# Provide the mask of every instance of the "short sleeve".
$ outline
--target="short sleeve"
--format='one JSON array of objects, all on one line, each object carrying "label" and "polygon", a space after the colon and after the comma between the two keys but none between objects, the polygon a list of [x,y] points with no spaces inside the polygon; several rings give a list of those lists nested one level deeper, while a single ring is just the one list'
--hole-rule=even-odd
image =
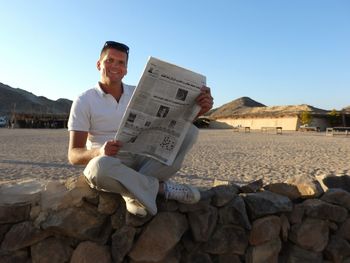
[{"label": "short sleeve", "polygon": [[90,129],[90,115],[89,104],[83,96],[79,96],[73,103],[70,112],[69,120],[68,121],[68,131],[84,131],[88,132]]}]

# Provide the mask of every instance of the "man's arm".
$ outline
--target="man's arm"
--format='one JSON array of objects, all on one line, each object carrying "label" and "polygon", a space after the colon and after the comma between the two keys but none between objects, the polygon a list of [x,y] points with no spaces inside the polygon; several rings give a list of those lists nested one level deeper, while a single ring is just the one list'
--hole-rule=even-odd
[{"label": "man's arm", "polygon": [[87,150],[85,145],[87,140],[88,132],[82,131],[70,131],[69,134],[69,139],[68,158],[69,162],[74,165],[81,164],[86,164],[93,158],[99,155],[100,155],[100,149],[96,148],[98,149]]},{"label": "man's arm", "polygon": [[102,155],[111,156],[115,156],[118,152],[122,145],[120,141],[111,140],[104,143],[101,148],[96,148],[90,150],[86,149],[86,143],[88,135],[88,132],[82,131],[70,131],[69,143],[68,156],[69,162],[74,165],[81,164],[86,164],[95,157]]}]

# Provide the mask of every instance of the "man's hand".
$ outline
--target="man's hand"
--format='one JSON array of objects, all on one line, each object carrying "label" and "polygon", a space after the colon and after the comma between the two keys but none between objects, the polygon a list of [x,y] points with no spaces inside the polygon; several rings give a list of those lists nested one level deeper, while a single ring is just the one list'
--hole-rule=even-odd
[{"label": "man's hand", "polygon": [[210,88],[205,86],[204,85],[201,89],[201,93],[200,94],[197,98],[196,100],[197,104],[201,107],[201,109],[197,116],[200,116],[204,114],[210,110],[213,106],[213,98],[211,95]]},{"label": "man's hand", "polygon": [[101,148],[95,148],[90,150],[86,149],[86,143],[88,135],[88,132],[82,131],[70,131],[69,147],[68,152],[68,158],[70,163],[75,165],[80,164],[86,164],[95,157],[103,155],[109,156],[113,156],[117,154],[123,144],[119,141],[112,140],[105,142]]},{"label": "man's hand", "polygon": [[122,142],[114,140],[110,140],[110,141],[105,142],[101,148],[100,149],[100,155],[103,155],[112,156],[116,155],[122,146]]}]

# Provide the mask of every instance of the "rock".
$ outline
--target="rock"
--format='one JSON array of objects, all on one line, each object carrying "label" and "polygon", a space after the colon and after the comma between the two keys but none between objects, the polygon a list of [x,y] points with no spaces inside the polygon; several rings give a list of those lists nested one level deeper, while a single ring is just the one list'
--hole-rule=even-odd
[{"label": "rock", "polygon": [[13,205],[0,205],[0,224],[13,223],[15,223],[27,220],[30,218],[30,214],[31,206],[30,204],[17,204]]},{"label": "rock", "polygon": [[281,221],[279,217],[275,216],[268,216],[255,220],[253,223],[249,238],[249,243],[254,246],[277,239],[279,236],[280,231],[281,227]]},{"label": "rock", "polygon": [[95,198],[98,192],[90,188],[85,179],[84,176],[80,176],[77,178],[71,178],[64,184],[60,182],[56,181],[49,181],[46,186],[44,191],[42,191],[41,196],[41,204],[42,210],[56,210],[63,209],[69,207],[75,206],[79,206],[83,205],[83,199],[91,199]]},{"label": "rock", "polygon": [[31,262],[27,249],[23,250],[19,250],[10,252],[5,252],[0,250],[0,262],[3,263],[27,263]]},{"label": "rock", "polygon": [[98,208],[98,212],[103,214],[112,215],[117,209],[123,201],[122,202],[122,197],[118,194],[116,194],[103,192],[99,194],[99,201]]},{"label": "rock", "polygon": [[296,224],[301,223],[305,213],[305,209],[302,203],[300,204],[293,205],[295,206],[290,214],[288,214],[288,218],[291,224]]},{"label": "rock", "polygon": [[350,257],[350,244],[344,239],[338,236],[334,235],[332,235],[328,244],[325,250],[325,253],[328,259],[335,263],[342,263],[345,258]]},{"label": "rock", "polygon": [[309,177],[306,177],[302,175],[300,176],[295,176],[291,178],[290,178],[285,182],[288,184],[296,186],[302,198],[310,198],[319,197],[324,191],[322,187],[318,181],[314,180]]},{"label": "rock", "polygon": [[289,198],[267,191],[263,191],[265,192],[247,194],[243,196],[248,211],[248,215],[250,215],[251,219],[254,220],[261,217],[278,213],[288,212],[292,211],[292,203]]},{"label": "rock", "polygon": [[307,218],[300,224],[292,225],[290,234],[289,239],[299,246],[305,249],[314,251],[315,252],[320,252],[327,246],[328,240],[328,235],[329,231],[327,222],[320,219]]},{"label": "rock", "polygon": [[124,226],[116,231],[112,236],[112,243],[111,247],[113,262],[117,263],[121,263],[129,252],[131,250],[136,232],[136,229],[132,227],[126,226]]},{"label": "rock", "polygon": [[[71,203],[64,203],[63,201],[65,196],[68,195],[68,190],[64,184],[60,182],[56,181],[49,181],[46,185],[45,190],[42,191],[41,196],[41,207],[42,211],[51,210],[56,210],[65,208],[71,206]],[[80,203],[81,199],[79,199]]]},{"label": "rock", "polygon": [[243,255],[248,245],[248,239],[244,229],[238,226],[232,225],[218,225],[214,233],[211,237],[208,242],[204,243],[202,247],[203,251],[209,253],[213,254],[234,253],[239,255]]},{"label": "rock", "polygon": [[344,208],[339,206],[333,205],[318,199],[310,199],[303,202],[303,206],[305,210],[305,214],[310,217],[322,219],[329,220],[336,222],[343,222],[345,221],[348,214],[348,210]]},{"label": "rock", "polygon": [[257,246],[253,246],[248,249],[246,256],[246,262],[249,263],[277,263],[278,261],[278,255],[281,249],[281,242],[279,238],[272,240]]},{"label": "rock", "polygon": [[184,263],[212,263],[211,257],[207,254],[202,252],[194,252],[196,253],[191,253],[185,257]]},{"label": "rock", "polygon": [[188,215],[188,219],[194,239],[195,241],[199,242],[203,242],[208,241],[209,238],[213,232],[215,228],[217,223],[218,215],[217,208],[216,208],[212,206],[208,206],[206,209],[198,210],[193,212],[189,212]]},{"label": "rock", "polygon": [[213,188],[211,189],[213,190],[215,194],[212,199],[212,204],[217,207],[221,207],[225,205],[234,199],[237,195],[239,191],[238,187],[237,187],[233,185],[221,185]]},{"label": "rock", "polygon": [[190,204],[178,203],[179,209],[180,212],[184,213],[191,212],[199,210],[205,209],[209,206],[211,202],[211,198],[205,199],[201,198],[201,199],[198,203],[194,204]]},{"label": "rock", "polygon": [[215,178],[214,177],[213,186],[214,187],[222,185],[229,185],[230,183],[230,182],[226,180],[222,180]]},{"label": "rock", "polygon": [[40,195],[45,186],[45,183],[34,180],[27,180],[9,184],[5,184],[0,186],[0,206],[5,205],[28,204],[35,204],[40,201]]},{"label": "rock", "polygon": [[321,200],[322,200],[329,203],[341,206],[345,208],[349,211],[350,211],[350,192],[348,192],[342,189],[336,188],[331,188],[333,189],[329,189],[321,198]]},{"label": "rock", "polygon": [[249,230],[251,229],[251,225],[247,214],[245,202],[241,196],[238,196],[228,204],[225,206],[221,208],[219,208],[219,220],[220,224],[236,224],[241,225],[245,228]]},{"label": "rock", "polygon": [[301,198],[302,194],[299,191],[297,187],[297,186],[291,184],[283,183],[275,183],[265,186],[265,189],[271,192],[285,196],[292,200],[295,200]]},{"label": "rock", "polygon": [[90,241],[86,241],[81,243],[80,243],[76,249],[74,250],[70,263],[93,263],[97,262],[102,263],[112,263],[112,261],[108,246],[102,245]]},{"label": "rock", "polygon": [[324,263],[322,255],[323,254],[319,252],[315,252],[300,248],[300,247],[293,245],[289,244],[287,252],[288,251],[285,256],[280,262],[291,263]]},{"label": "rock", "polygon": [[281,237],[283,242],[287,242],[288,238],[288,236],[290,229],[290,224],[286,215],[282,214],[280,217],[281,225]]},{"label": "rock", "polygon": [[285,196],[292,200],[296,200],[302,198],[313,198],[321,195],[323,192],[321,188],[319,185],[312,181],[305,181],[307,182],[299,183],[292,183],[294,182],[286,183],[276,183],[265,186],[265,189],[272,192]]},{"label": "rock", "polygon": [[191,253],[196,252],[200,250],[200,247],[201,243],[197,242],[194,241],[192,233],[189,231],[183,235],[183,236],[181,240],[181,244],[184,248],[187,251],[185,252]]},{"label": "rock", "polygon": [[163,197],[159,197],[158,195],[156,202],[157,200],[157,204],[158,212],[173,212],[177,210],[178,210],[178,202],[177,202],[173,200],[165,200],[165,198]]},{"label": "rock", "polygon": [[123,227],[126,223],[126,209],[125,205],[120,205],[117,209],[115,213],[110,217],[111,223],[112,228],[117,230]]},{"label": "rock", "polygon": [[148,214],[144,217],[140,217],[127,212],[126,211],[125,218],[125,223],[127,226],[138,227],[144,226],[147,223],[154,218],[153,217],[153,216],[149,214]]},{"label": "rock", "polygon": [[241,263],[241,261],[238,255],[236,255],[233,253],[224,253],[226,254],[222,254],[218,255],[218,263]]},{"label": "rock", "polygon": [[[317,176],[316,178],[320,183],[320,184],[329,189],[330,188],[340,188],[348,192],[350,192],[350,177],[349,175],[345,175],[337,176],[331,175],[333,176]],[[327,190],[326,188],[325,192]]]},{"label": "rock", "polygon": [[33,262],[47,262],[54,263],[69,262],[73,251],[72,247],[70,245],[70,241],[66,239],[53,237],[50,237],[46,239],[39,242],[35,244],[31,247],[31,256]]},{"label": "rock", "polygon": [[[294,205],[288,197],[267,190],[254,193],[238,193],[238,187],[231,184],[218,186],[201,192],[201,200],[197,204],[189,205],[157,198],[158,212],[156,216],[149,215],[143,218],[132,215],[126,211],[125,204],[120,195],[92,190],[86,183],[84,178],[75,178],[68,180],[65,184],[51,181],[41,193],[36,192],[33,199],[24,203],[15,203],[11,205],[0,205],[0,262],[12,263],[45,262],[90,262],[143,263],[175,263],[210,262],[221,263],[260,262],[269,263],[318,262],[328,263],[335,262],[350,263],[350,234],[349,193],[341,189],[329,189],[323,196],[303,201],[304,195],[287,195],[294,199]],[[285,186],[289,187],[293,184],[274,184],[270,190],[282,193]],[[281,251],[281,239],[284,243]]]},{"label": "rock", "polygon": [[35,205],[37,206],[32,206],[30,212],[30,220],[34,220],[40,215],[41,209],[40,205]]},{"label": "rock", "polygon": [[0,224],[0,244],[1,244],[3,240],[5,235],[12,226],[11,224]]},{"label": "rock", "polygon": [[[132,259],[130,259],[129,263],[180,263],[180,261],[181,255],[179,249],[178,250],[176,246],[175,248],[170,251],[165,257],[165,258],[159,261],[135,261]],[[122,263],[127,263],[128,261],[126,260]],[[182,260],[181,262],[182,263]]]},{"label": "rock", "polygon": [[254,193],[261,189],[262,189],[263,185],[263,180],[261,179],[259,179],[241,187],[241,191],[244,193]]},{"label": "rock", "polygon": [[15,251],[23,248],[28,247],[46,238],[53,234],[48,231],[43,231],[34,227],[31,221],[24,222],[13,225],[11,229],[7,233],[1,245],[1,249],[8,251]]},{"label": "rock", "polygon": [[340,227],[337,234],[345,239],[350,242],[350,217],[344,222],[343,223]]},{"label": "rock", "polygon": [[130,258],[136,261],[159,261],[165,258],[171,249],[174,248],[177,243],[181,238],[184,233],[188,228],[188,224],[185,216],[179,213],[175,212],[161,212],[156,215],[153,219],[146,227],[136,242],[133,248],[129,254]]},{"label": "rock", "polygon": [[215,191],[214,193],[213,189],[209,189],[201,191],[201,201],[210,200],[215,196]]},{"label": "rock", "polygon": [[65,209],[59,211],[55,211],[48,215],[46,221],[41,224],[42,228],[52,231],[56,233],[64,235],[82,240],[90,240],[98,242],[103,244],[107,241],[108,237],[111,232],[111,226],[107,224],[107,217],[97,212],[96,208],[92,208],[89,204],[81,207],[73,207]]}]

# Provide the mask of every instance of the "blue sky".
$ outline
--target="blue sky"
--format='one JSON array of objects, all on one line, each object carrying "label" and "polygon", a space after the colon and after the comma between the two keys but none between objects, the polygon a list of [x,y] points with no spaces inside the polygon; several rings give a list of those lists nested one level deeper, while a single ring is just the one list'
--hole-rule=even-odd
[{"label": "blue sky", "polygon": [[148,57],[153,56],[190,69],[206,76],[215,101],[214,107],[218,107],[242,96],[247,96],[268,106],[306,104],[325,109],[340,109],[350,104],[350,0],[236,0],[198,1],[182,0],[172,1],[150,0],[146,1],[136,0],[119,1],[65,0],[58,1],[48,0],[21,1],[17,0],[0,0],[0,82],[29,91],[39,96],[45,96],[54,100],[60,98],[74,99],[80,93],[91,87],[98,81],[99,75],[96,65],[100,50],[106,40],[115,40],[128,44],[131,50],[129,62],[128,74],[124,79],[127,84],[137,84]]}]

